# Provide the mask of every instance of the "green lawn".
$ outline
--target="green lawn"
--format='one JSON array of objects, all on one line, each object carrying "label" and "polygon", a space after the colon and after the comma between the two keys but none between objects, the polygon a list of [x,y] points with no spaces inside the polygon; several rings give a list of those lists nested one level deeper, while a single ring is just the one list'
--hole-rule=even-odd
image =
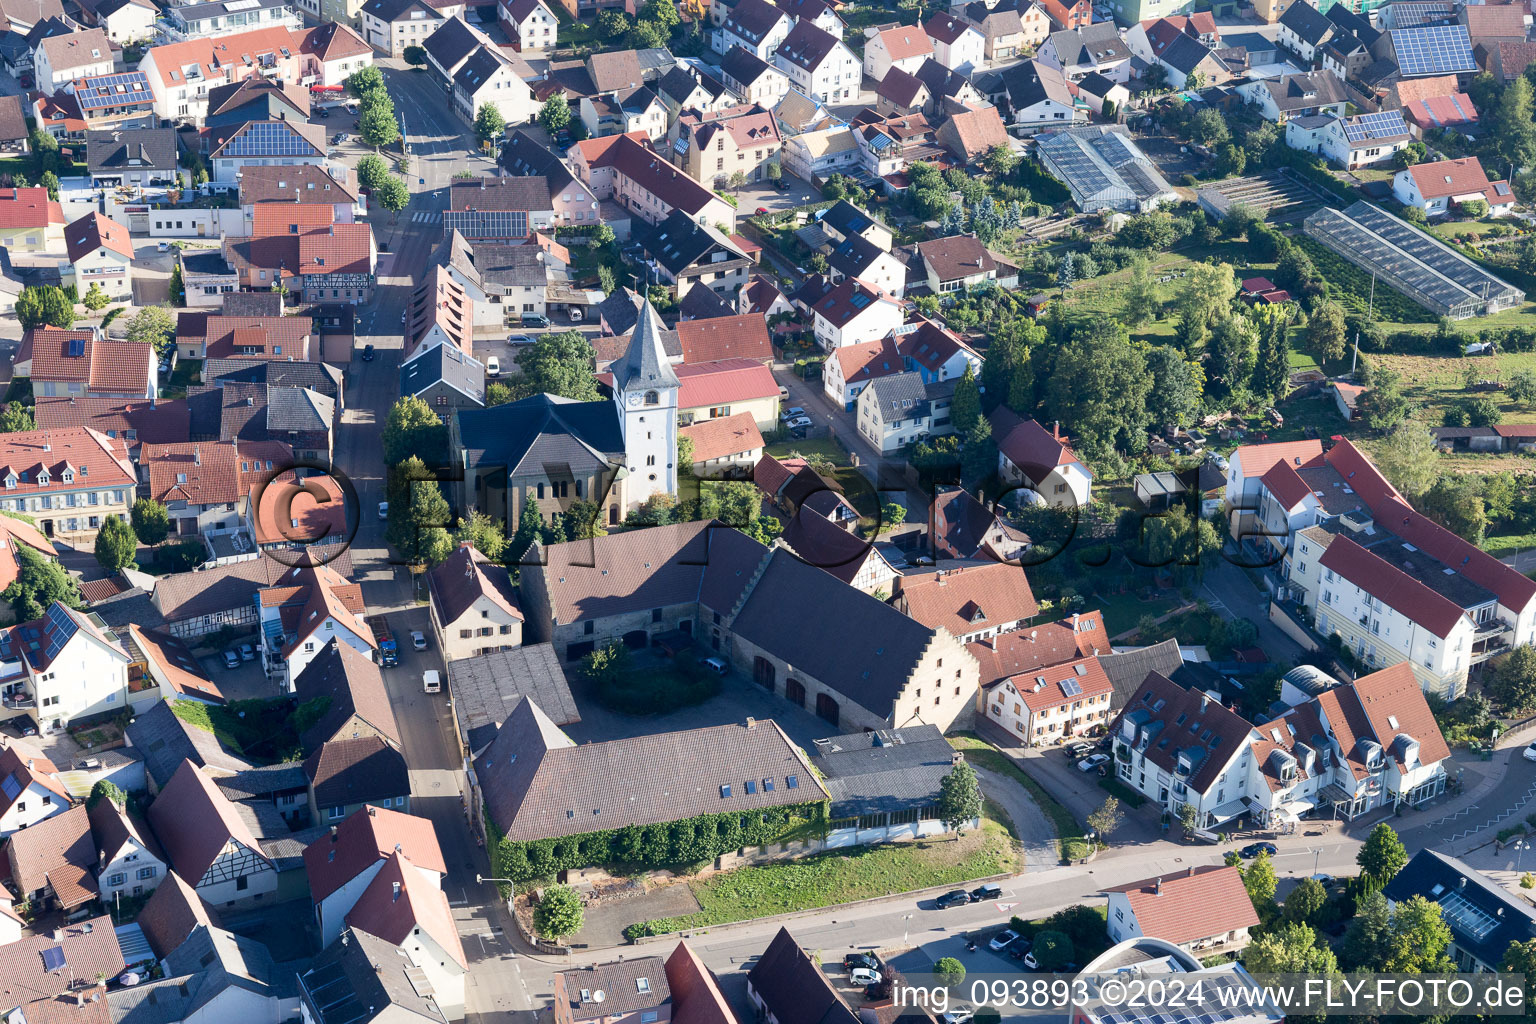
[{"label": "green lawn", "polygon": [[1052,822],[1061,844],[1064,859],[1079,855],[1084,851],[1083,829],[1069,810],[1003,753],[973,734],[961,733],[948,737],[951,746],[962,751],[969,762],[976,766],[1019,782]]},{"label": "green lawn", "polygon": [[1507,379],[1516,371],[1536,368],[1536,353],[1500,352],[1490,356],[1467,357],[1444,355],[1414,355],[1375,354],[1371,360],[1400,373],[1403,383],[1403,391],[1410,404],[1421,407],[1420,419],[1438,426],[1447,408],[1461,405],[1480,395],[1492,396],[1498,402],[1506,423],[1531,422],[1536,410],[1514,403],[1502,392],[1473,392],[1465,388],[1463,374],[1470,367],[1475,368],[1481,379]]},{"label": "green lawn", "polygon": [[765,453],[779,459],[785,459],[796,453],[806,457],[818,455],[840,467],[851,467],[852,463],[849,454],[835,441],[829,438],[794,440],[765,446]]},{"label": "green lawn", "polygon": [[178,700],[170,702],[171,711],[183,721],[212,733],[228,748],[258,763],[277,763],[302,754],[298,736],[317,721],[329,707],[329,698],[322,697],[293,709],[288,700],[245,700],[223,705],[206,705],[196,701]]},{"label": "green lawn", "polygon": [[1096,591],[1089,601],[1089,607],[1098,607],[1102,613],[1107,633],[1111,638],[1136,627],[1141,617],[1148,614],[1155,616],[1165,614],[1181,602],[1177,590],[1160,593],[1149,600],[1142,597],[1138,590],[1132,590],[1125,593],[1103,593]]},{"label": "green lawn", "polygon": [[802,859],[741,868],[689,883],[702,909],[695,914],[649,922],[655,934],[741,921],[879,897],[1017,871],[1021,863],[1017,848],[1001,822],[984,819],[983,828],[957,839],[949,836],[928,840],[884,844],[837,851]]}]

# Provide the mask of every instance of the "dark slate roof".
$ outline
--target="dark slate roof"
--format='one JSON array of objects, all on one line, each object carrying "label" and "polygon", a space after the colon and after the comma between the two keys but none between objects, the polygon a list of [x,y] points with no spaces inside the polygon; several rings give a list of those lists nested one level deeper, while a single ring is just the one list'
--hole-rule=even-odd
[{"label": "dark slate roof", "polygon": [[557,193],[571,183],[574,179],[559,157],[522,130],[515,131],[503,146],[500,156],[500,163],[511,174],[517,176],[542,176],[546,178],[552,193]]},{"label": "dark slate roof", "polygon": [[922,415],[926,405],[926,394],[924,382],[919,374],[909,371],[877,378],[869,384],[869,390],[873,392],[878,412],[884,422],[894,422]]},{"label": "dark slate roof", "polygon": [[400,368],[400,394],[405,395],[420,395],[435,384],[443,383],[476,402],[483,404],[485,397],[485,378],[483,365],[453,345],[437,344],[419,353]]},{"label": "dark slate roof", "polygon": [[825,791],[796,747],[774,722],[765,720],[646,735],[575,745],[526,697],[516,704],[489,747],[473,762],[483,790],[487,812],[504,834],[513,841],[574,835],[591,831],[670,822],[706,813],[733,811],[748,813],[771,807],[825,799]]},{"label": "dark slate roof", "polygon": [[276,999],[297,995],[296,963],[276,963],[267,947],[257,940],[236,935],[223,929],[199,925],[182,945],[165,958],[165,970],[169,977],[200,976],[201,980],[192,996],[188,1017],[207,1005],[230,987],[240,988],[262,997]]},{"label": "dark slate roof", "polygon": [[313,788],[316,806],[323,808],[370,802],[408,795],[410,791],[409,773],[404,757],[380,738],[370,737],[327,741],[304,761],[302,768]]},{"label": "dark slate roof", "polygon": [[731,48],[720,61],[720,67],[723,73],[744,87],[749,87],[765,72],[772,66],[738,44],[733,44]]},{"label": "dark slate roof", "polygon": [[333,641],[309,663],[294,681],[295,702],[301,704],[322,697],[329,698],[329,705],[320,719],[300,736],[300,743],[308,754],[336,736],[338,730],[355,714],[398,746],[400,733],[379,669],[371,659],[346,644]]},{"label": "dark slate roof", "polygon": [[269,387],[267,389],[267,427],[270,432],[298,431],[303,432],[319,432],[328,431],[334,423],[335,401],[329,397],[301,387]]},{"label": "dark slate roof", "polygon": [[330,365],[315,362],[230,359],[211,359],[204,362],[203,379],[210,383],[225,381],[307,388],[332,398],[338,397],[341,389],[340,371]]},{"label": "dark slate roof", "polygon": [[774,26],[784,17],[784,13],[765,0],[740,0],[728,15],[725,24],[733,33],[750,41],[755,45],[760,44]]},{"label": "dark slate roof", "polygon": [[816,740],[813,762],[823,772],[823,781],[832,798],[831,819],[894,811],[921,809],[937,804],[942,780],[956,761],[956,753],[936,725],[928,724],[908,728],[851,734]]},{"label": "dark slate roof", "polygon": [[1304,41],[1314,46],[1320,44],[1334,26],[1333,22],[1311,5],[1300,3],[1289,6],[1279,19],[1279,24],[1289,29]]},{"label": "dark slate roof", "polygon": [[440,1022],[445,1020],[435,1000],[430,997],[429,986],[418,984],[419,972],[400,956],[394,945],[359,929],[348,929],[343,935],[343,941],[334,942],[317,956],[309,969],[300,976],[301,997],[310,1012],[305,1016],[322,1024],[367,1024],[397,1008],[403,1013],[427,1022]]},{"label": "dark slate roof", "polygon": [[1158,57],[1165,63],[1186,74],[1193,72],[1200,63],[1211,55],[1211,51],[1196,38],[1179,33]]},{"label": "dark slate roof", "polygon": [[472,96],[507,62],[491,48],[482,45],[464,63],[454,77],[454,86]]},{"label": "dark slate roof", "polygon": [[177,142],[175,130],[170,128],[139,128],[108,131],[87,131],[86,136],[89,169],[92,174],[154,169],[174,169],[177,163]]},{"label": "dark slate roof", "polygon": [[558,656],[550,643],[541,643],[450,662],[448,672],[457,715],[472,755],[480,753],[495,737],[502,723],[520,698],[529,697],[547,713],[553,723],[562,726],[580,721],[580,716]]},{"label": "dark slate roof", "polygon": [[[793,637],[795,666],[877,716],[889,717],[896,699],[935,633],[883,602],[849,586],[823,570],[803,562],[785,549],[776,549],[732,624],[732,632],[767,650],[782,649],[787,638]],[[819,614],[807,617],[805,608],[816,608]]]},{"label": "dark slate roof", "polygon": [[1500,884],[1458,859],[1426,848],[1416,854],[1385,887],[1384,894],[1392,903],[1401,903],[1416,895],[1441,906],[1444,918],[1451,931],[1454,944],[1496,970],[1511,942],[1526,942],[1536,937],[1536,910],[1523,900],[1513,896]]},{"label": "dark slate roof", "polygon": [[1176,638],[1158,644],[1120,653],[1102,653],[1098,655],[1099,663],[1114,688],[1115,695],[1114,706],[1122,706],[1136,695],[1140,686],[1150,673],[1156,673],[1172,679],[1183,665]]},{"label": "dark slate roof", "polygon": [[1096,71],[1084,76],[1078,83],[1079,89],[1100,98],[1106,97],[1117,84],[1106,76]]},{"label": "dark slate roof", "polygon": [[606,296],[598,308],[600,315],[613,335],[620,336],[628,334],[638,320],[638,298],[628,289],[620,288]]},{"label": "dark slate roof", "polygon": [[928,88],[930,95],[936,98],[954,96],[970,82],[965,76],[946,67],[930,57],[926,59],[914,76]]},{"label": "dark slate roof", "polygon": [[828,261],[829,267],[848,277],[862,278],[865,272],[885,251],[859,234],[850,234],[834,250]]},{"label": "dark slate roof", "polygon": [[451,68],[468,57],[482,42],[459,16],[448,19],[431,34],[422,45],[432,59],[445,68]]},{"label": "dark slate roof", "polygon": [[1076,65],[1088,65],[1130,57],[1130,52],[1120,37],[1118,29],[1113,22],[1103,22],[1074,29],[1053,32],[1049,36],[1064,69]]},{"label": "dark slate roof", "polygon": [[787,1022],[813,1022],[817,1024],[859,1024],[859,1018],[841,997],[819,965],[806,954],[786,928],[781,929],[748,973],[748,984],[775,1019]]},{"label": "dark slate roof", "polygon": [[196,764],[235,773],[253,768],[250,763],[223,748],[214,734],[192,725],[176,716],[168,702],[162,701],[135,716],[125,731],[133,748],[144,760],[147,771],[158,787],[165,787],[185,759]]},{"label": "dark slate roof", "polygon": [[1366,47],[1372,46],[1382,35],[1381,31],[1373,26],[1369,17],[1351,10],[1346,6],[1337,4],[1329,8],[1325,16],[1329,21],[1354,37]]},{"label": "dark slate roof", "polygon": [[246,769],[229,776],[214,778],[214,783],[224,796],[233,802],[256,798],[269,798],[281,793],[305,791],[308,785],[302,762],[288,762],[280,764]]},{"label": "dark slate roof", "polygon": [[228,316],[284,316],[284,299],[281,294],[267,291],[255,292],[231,292],[222,295],[222,314]]},{"label": "dark slate roof", "polygon": [[819,67],[841,43],[841,39],[823,30],[810,21],[801,21],[796,24],[775,52],[775,56],[781,57],[803,70],[812,71]]},{"label": "dark slate roof", "polygon": [[846,200],[839,200],[819,215],[818,223],[832,227],[843,235],[860,234],[877,222],[872,217]]},{"label": "dark slate roof", "polygon": [[712,227],[699,225],[683,211],[675,211],[659,223],[642,230],[636,239],[659,264],[676,276],[701,259],[715,246],[729,246],[728,240]]},{"label": "dark slate roof", "polygon": [[705,320],[737,315],[737,310],[733,308],[711,288],[704,286],[695,286],[688,290],[678,305],[678,315],[680,320]]},{"label": "dark slate roof", "polygon": [[458,424],[458,437],[465,450],[466,467],[503,466],[513,475],[527,459],[533,464],[570,464],[574,472],[580,472],[626,450],[617,413],[613,401],[579,402],[548,394],[539,394],[514,402],[483,409],[462,409],[455,412]]}]

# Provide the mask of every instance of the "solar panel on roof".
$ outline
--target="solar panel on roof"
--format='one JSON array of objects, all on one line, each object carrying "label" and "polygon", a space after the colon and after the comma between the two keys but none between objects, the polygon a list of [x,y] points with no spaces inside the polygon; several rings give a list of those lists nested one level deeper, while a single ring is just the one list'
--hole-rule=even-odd
[{"label": "solar panel on roof", "polygon": [[227,156],[303,156],[318,155],[316,148],[306,139],[283,122],[254,122],[228,143],[224,151]]},{"label": "solar panel on roof", "polygon": [[62,945],[42,949],[42,955],[45,968],[48,972],[56,972],[64,968],[67,962]]},{"label": "solar panel on roof", "polygon": [[70,339],[68,346],[68,357],[75,358],[79,358],[85,355],[85,339]]},{"label": "solar panel on roof", "polygon": [[1061,681],[1060,685],[1064,694],[1068,697],[1075,697],[1081,695],[1082,690],[1076,679],[1070,678]]},{"label": "solar panel on roof", "polygon": [[1344,130],[1349,141],[1356,142],[1409,134],[1400,110],[1365,114],[1345,122]]},{"label": "solar panel on roof", "polygon": [[1471,72],[1477,70],[1467,27],[1460,25],[1441,25],[1391,31],[1393,44],[1401,74],[1406,77]]}]

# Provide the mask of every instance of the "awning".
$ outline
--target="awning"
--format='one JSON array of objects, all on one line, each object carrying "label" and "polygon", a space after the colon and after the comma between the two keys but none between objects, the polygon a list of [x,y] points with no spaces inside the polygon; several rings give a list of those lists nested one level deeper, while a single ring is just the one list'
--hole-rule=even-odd
[{"label": "awning", "polygon": [[1241,798],[1221,805],[1211,812],[1211,821],[1207,828],[1227,822],[1249,812],[1249,807]]},{"label": "awning", "polygon": [[310,92],[339,92],[344,91],[345,85],[325,85],[317,84],[310,86]]}]

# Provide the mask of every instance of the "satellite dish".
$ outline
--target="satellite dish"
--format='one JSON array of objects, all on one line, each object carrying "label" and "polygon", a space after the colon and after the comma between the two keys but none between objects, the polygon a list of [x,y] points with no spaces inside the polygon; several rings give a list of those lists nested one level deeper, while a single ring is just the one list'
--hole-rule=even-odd
[{"label": "satellite dish", "polygon": [[606,997],[605,990],[597,989],[592,994],[592,1001],[599,1004],[605,1001]]}]

